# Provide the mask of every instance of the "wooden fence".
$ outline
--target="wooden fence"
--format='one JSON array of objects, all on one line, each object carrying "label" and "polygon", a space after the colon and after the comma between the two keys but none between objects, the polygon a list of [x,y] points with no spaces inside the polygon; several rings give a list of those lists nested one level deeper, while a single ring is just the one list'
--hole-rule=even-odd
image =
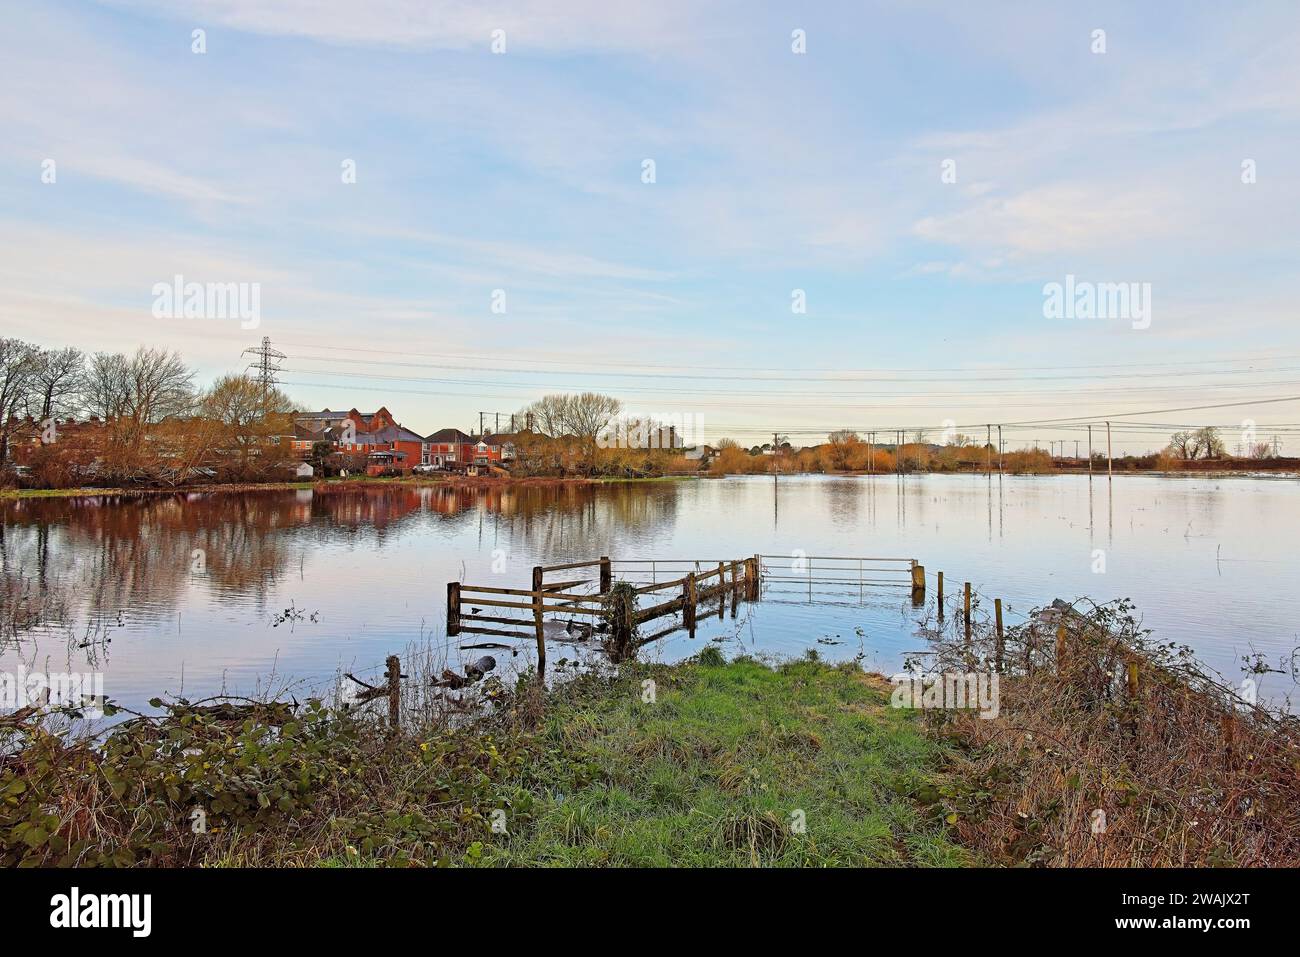
[{"label": "wooden fence", "polygon": [[[653,640],[678,627],[695,628],[701,605],[718,600],[718,617],[724,617],[729,598],[733,614],[740,600],[755,600],[759,594],[759,556],[712,563],[706,570],[700,561],[629,560],[615,561],[606,556],[595,560],[533,567],[531,589],[516,589],[451,582],[447,583],[447,632],[450,637],[464,632],[520,638],[536,638],[539,676],[544,675],[546,662],[545,614],[590,618],[588,625],[592,635],[602,626],[611,638],[619,638],[619,631],[681,612],[682,622],[665,631],[642,638],[641,644]],[[616,565],[622,579],[633,586],[637,596],[662,597],[664,593],[680,590],[672,597],[641,608],[626,622],[610,614],[608,598],[613,586]],[[658,575],[686,564],[701,570],[689,570],[679,577],[658,581]],[[594,593],[568,590],[595,585]],[[557,573],[566,573],[564,580],[546,580]]]}]

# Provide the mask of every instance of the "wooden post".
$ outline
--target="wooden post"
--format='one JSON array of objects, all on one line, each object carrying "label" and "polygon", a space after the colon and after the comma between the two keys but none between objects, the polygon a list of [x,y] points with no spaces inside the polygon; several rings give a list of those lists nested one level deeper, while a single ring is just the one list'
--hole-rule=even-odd
[{"label": "wooden post", "polygon": [[694,572],[689,572],[686,577],[685,588],[686,604],[684,610],[684,620],[687,627],[693,631],[695,627],[698,596],[696,580]]},{"label": "wooden post", "polygon": [[938,615],[941,619],[944,615],[944,592],[943,588],[944,578],[944,573],[940,570],[937,574],[937,597]]},{"label": "wooden post", "polygon": [[717,592],[719,603],[718,616],[721,620],[724,616],[726,600],[726,592],[725,563],[719,561],[718,568],[718,585]]},{"label": "wooden post", "polygon": [[457,636],[460,632],[460,594],[461,582],[453,581],[447,583],[447,636]]},{"label": "wooden post", "polygon": [[599,589],[600,593],[604,594],[609,592],[612,586],[612,571],[611,560],[607,555],[600,558],[600,585]]},{"label": "wooden post", "polygon": [[396,734],[400,728],[401,677],[400,668],[400,659],[396,656],[389,656],[386,660],[387,670],[386,674],[389,703],[388,725],[390,734]]},{"label": "wooden post", "polygon": [[532,580],[532,595],[534,620],[538,659],[538,682],[544,682],[546,659],[543,619],[543,592],[542,588],[544,572],[541,566],[534,566]]},{"label": "wooden post", "polygon": [[1003,669],[1004,647],[1004,634],[1002,610],[1002,599],[997,597],[994,601],[995,613],[996,640],[995,667],[997,672],[1001,673]]},{"label": "wooden post", "polygon": [[1056,662],[1058,675],[1063,671],[1066,654],[1066,629],[1064,623],[1058,624],[1056,636]]},{"label": "wooden post", "polygon": [[971,586],[970,582],[964,582],[964,632],[965,640],[968,644],[971,639]]},{"label": "wooden post", "polygon": [[1229,713],[1222,716],[1221,721],[1221,726],[1225,744],[1225,753],[1229,769],[1233,769],[1235,762],[1235,754],[1234,756],[1236,718],[1234,713]]},{"label": "wooden post", "polygon": [[1127,662],[1126,669],[1126,680],[1127,692],[1131,701],[1136,701],[1139,689],[1139,663],[1137,657],[1130,657]]},{"label": "wooden post", "polygon": [[925,570],[923,566],[914,561],[911,570],[912,600],[913,604],[924,604],[926,586],[925,577]]}]

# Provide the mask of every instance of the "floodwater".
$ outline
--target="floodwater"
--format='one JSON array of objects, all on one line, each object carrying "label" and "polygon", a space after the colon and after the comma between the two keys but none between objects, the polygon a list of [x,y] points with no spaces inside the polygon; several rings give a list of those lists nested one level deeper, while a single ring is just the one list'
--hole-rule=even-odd
[{"label": "floodwater", "polygon": [[[678,577],[673,561],[700,560],[703,568],[761,553],[772,580],[758,603],[742,603],[736,618],[701,612],[696,635],[678,632],[645,648],[642,654],[674,661],[717,639],[725,652],[798,656],[813,648],[827,659],[862,657],[865,667],[889,673],[922,644],[907,585],[799,585],[827,574],[819,556],[914,558],[927,568],[932,602],[935,572],[943,571],[950,600],[968,580],[987,602],[1003,597],[1009,623],[1055,598],[1131,599],[1156,637],[1192,646],[1199,658],[1235,682],[1242,677],[1242,657],[1259,652],[1274,667],[1299,644],[1296,544],[1300,541],[1300,482],[1293,478],[1220,478],[926,475],[903,477],[755,477],[599,486],[463,488],[387,486],[359,491],[270,491],[127,498],[23,499],[0,504],[0,670],[102,671],[107,697],[134,708],[156,695],[256,691],[271,674],[298,682],[298,693],[331,685],[339,671],[377,675],[386,656],[423,642],[445,652],[453,669],[484,654],[460,646],[495,640],[512,647],[490,652],[509,666],[527,665],[534,655],[533,641],[445,635],[446,582],[456,580],[495,587],[529,588],[532,566],[596,559],[656,559],[659,579]],[[1269,674],[1260,683],[1265,698],[1292,693],[1291,677]],[[549,663],[577,655],[561,644],[548,650]],[[832,576],[858,574],[850,562]]]}]

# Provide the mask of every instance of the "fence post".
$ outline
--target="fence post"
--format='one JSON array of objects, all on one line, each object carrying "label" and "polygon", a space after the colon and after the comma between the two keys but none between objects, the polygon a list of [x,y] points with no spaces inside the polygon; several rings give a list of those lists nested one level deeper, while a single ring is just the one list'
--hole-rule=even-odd
[{"label": "fence post", "polygon": [[600,593],[604,594],[609,592],[612,586],[612,571],[611,560],[607,555],[600,558],[600,585],[599,589]]},{"label": "fence post", "polygon": [[461,582],[453,581],[447,583],[447,636],[457,636],[460,631],[460,594]]},{"label": "fence post", "polygon": [[731,614],[733,618],[736,616],[737,608],[741,592],[740,577],[740,562],[734,561],[731,564]]},{"label": "fence post", "polygon": [[964,582],[964,632],[965,640],[968,644],[971,639],[971,582]]},{"label": "fence post", "polygon": [[694,572],[689,572],[686,577],[686,581],[684,586],[686,603],[684,609],[684,622],[690,630],[694,630],[696,621],[696,610],[698,598],[696,580]]},{"label": "fence post", "polygon": [[944,591],[943,587],[944,581],[944,573],[940,570],[937,574],[937,601],[938,615],[941,619],[944,615]]},{"label": "fence post", "polygon": [[395,656],[388,656],[386,660],[387,670],[386,674],[389,705],[388,721],[390,734],[396,734],[400,727],[400,711],[401,689],[400,682],[401,678],[399,657]]},{"label": "fence post", "polygon": [[998,673],[1003,672],[1004,644],[1004,633],[1002,611],[1002,598],[996,598],[994,602],[995,606],[996,645],[995,662],[995,668]]},{"label": "fence post", "polygon": [[538,682],[544,682],[546,663],[546,657],[542,607],[543,597],[542,585],[544,572],[542,566],[534,566],[532,580],[532,598],[535,630],[538,658]]},{"label": "fence post", "polygon": [[1059,674],[1063,671],[1066,655],[1066,629],[1063,622],[1058,625],[1056,636],[1056,661],[1057,673]]},{"label": "fence post", "polygon": [[718,562],[718,587],[717,592],[719,600],[719,609],[718,616],[721,620],[724,616],[726,597],[725,562]]},{"label": "fence post", "polygon": [[924,604],[926,586],[925,579],[925,570],[923,566],[913,561],[911,569],[912,598],[913,604]]}]

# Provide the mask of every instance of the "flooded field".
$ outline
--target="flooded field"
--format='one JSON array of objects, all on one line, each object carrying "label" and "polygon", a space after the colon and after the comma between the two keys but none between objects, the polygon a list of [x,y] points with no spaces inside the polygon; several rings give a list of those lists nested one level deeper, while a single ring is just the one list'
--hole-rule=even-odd
[{"label": "flooded field", "polygon": [[[803,569],[802,556],[894,556],[918,559],[931,574],[944,571],[950,598],[967,579],[987,599],[1004,598],[1010,623],[1052,598],[1131,599],[1157,637],[1191,645],[1202,660],[1237,681],[1244,657],[1260,653],[1273,668],[1300,643],[1295,548],[1300,536],[1300,485],[1294,479],[1125,477],[1124,478],[925,476],[743,478],[621,485],[474,489],[388,486],[360,491],[274,491],[133,498],[25,499],[0,505],[3,624],[0,669],[102,670],[106,695],[131,707],[162,693],[254,692],[272,673],[303,692],[331,687],[339,670],[377,676],[387,655],[421,644],[436,649],[454,669],[484,653],[460,648],[486,639],[445,635],[446,582],[454,580],[527,589],[532,566],[594,559],[728,560],[763,553],[774,568]],[[696,636],[678,632],[646,648],[643,654],[674,661],[716,639],[727,650],[798,656],[813,648],[828,659],[861,657],[866,668],[889,672],[923,642],[916,635],[918,613],[905,587],[876,586],[828,597],[785,585],[766,587],[761,602],[741,604],[736,618],[702,614]],[[515,668],[532,661],[531,641],[505,642],[518,648],[492,653]],[[1267,698],[1291,693],[1289,675],[1267,674],[1260,685]],[[561,644],[547,653],[551,663],[576,654]]]}]

